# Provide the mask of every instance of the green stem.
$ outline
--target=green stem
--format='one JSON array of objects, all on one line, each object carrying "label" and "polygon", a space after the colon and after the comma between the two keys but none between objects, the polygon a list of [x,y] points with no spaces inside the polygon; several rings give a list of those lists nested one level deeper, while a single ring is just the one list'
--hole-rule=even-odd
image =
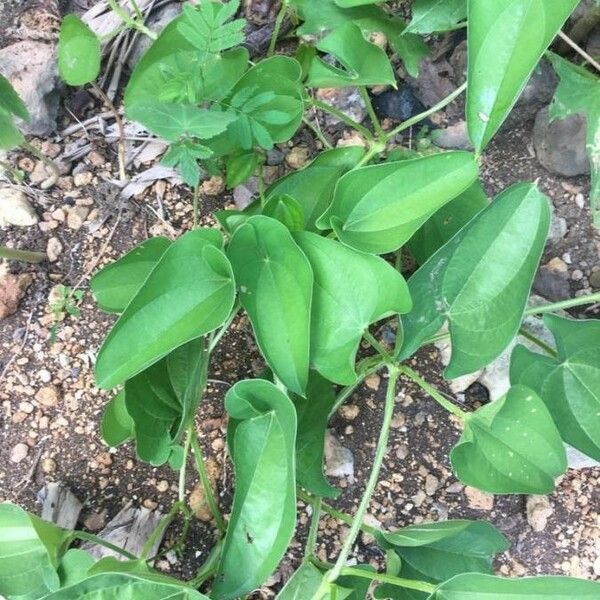
[{"label": "green stem", "polygon": [[199,217],[199,205],[200,187],[199,183],[194,187],[193,194],[193,229],[196,229],[198,227]]},{"label": "green stem", "polygon": [[186,437],[183,449],[183,461],[182,466],[180,470],[178,484],[178,500],[181,502],[185,502],[185,491],[186,479],[187,465],[190,447],[191,439],[189,432],[186,435]]},{"label": "green stem", "polygon": [[107,0],[107,2],[112,11],[129,27],[133,29],[136,29],[153,40],[157,40],[157,36],[154,32],[147,28],[141,20],[133,18],[118,4],[116,0]]},{"label": "green stem", "polygon": [[[361,362],[357,369],[358,373],[357,380],[352,384],[342,389],[337,396],[329,415],[329,419],[337,412],[340,407],[346,400],[362,383],[366,377],[382,368],[382,363],[379,356],[375,357],[370,357]],[[373,365],[373,358],[377,358],[377,362]],[[363,365],[362,369],[360,365]]]},{"label": "green stem", "polygon": [[368,115],[375,130],[377,137],[382,140],[386,140],[385,133],[381,125],[379,119],[376,114],[370,97],[367,90],[365,86],[359,86],[358,89],[361,97],[366,107]]},{"label": "green stem", "polygon": [[5,246],[0,246],[0,258],[2,258],[24,262],[33,263],[39,263],[47,259],[46,253],[41,252],[29,251],[9,248]]},{"label": "green stem", "polygon": [[592,294],[571,299],[552,303],[535,307],[529,308],[524,312],[525,316],[543,314],[588,304],[594,304],[600,301],[600,291]]},{"label": "green stem", "polygon": [[196,468],[202,484],[206,501],[217,526],[221,533],[225,533],[226,529],[226,524],[221,514],[212,489],[204,461],[201,448],[197,434],[193,425],[191,425],[189,430]]},{"label": "green stem", "polygon": [[444,397],[438,390],[423,379],[412,369],[405,365],[401,365],[400,368],[401,372],[411,379],[415,383],[424,391],[429,395],[448,411],[464,420],[469,415]]},{"label": "green stem", "polygon": [[29,142],[25,140],[21,143],[21,147],[28,152],[43,162],[46,167],[50,170],[51,176],[41,184],[42,189],[48,189],[54,185],[58,181],[60,174],[58,167],[54,161],[45,155]]},{"label": "green stem", "polygon": [[268,58],[274,54],[277,42],[280,32],[282,24],[288,9],[288,0],[281,0],[281,6],[279,11],[277,15],[268,50],[267,54]]},{"label": "green stem", "polygon": [[439,341],[441,341],[450,337],[450,332],[448,331],[444,331],[446,332],[436,334],[427,339],[422,343],[420,347],[424,347],[428,345],[433,344]]},{"label": "green stem", "polygon": [[468,88],[466,82],[459,87],[431,108],[410,118],[385,135],[385,139],[389,141],[393,137],[399,133],[411,127],[417,123],[423,120],[432,114],[440,110],[449,104],[464,91]]},{"label": "green stem", "polygon": [[160,522],[146,541],[142,549],[140,558],[143,560],[147,560],[151,550],[157,541],[163,534],[176,516],[181,510],[181,503],[179,502],[174,503],[169,512]]},{"label": "green stem", "polygon": [[223,539],[220,539],[211,550],[206,560],[199,570],[194,578],[190,581],[188,583],[191,587],[196,588],[200,587],[203,583],[217,573],[218,567],[223,547]]},{"label": "green stem", "polygon": [[307,118],[303,116],[303,121],[306,126],[310,129],[321,142],[326,149],[332,149],[333,147],[331,143],[326,139],[323,133],[320,128],[316,126]]},{"label": "green stem", "polygon": [[523,327],[519,328],[519,334],[523,337],[527,339],[535,344],[549,355],[554,357],[558,356],[557,351],[553,348]]},{"label": "green stem", "polygon": [[391,355],[389,351],[367,330],[363,334],[363,336],[368,342],[381,356],[385,360],[391,360]]},{"label": "green stem", "polygon": [[330,105],[315,98],[311,98],[310,101],[313,106],[336,117],[336,118],[363,135],[369,142],[373,141],[373,135],[368,129],[348,116],[338,109]]},{"label": "green stem", "polygon": [[72,531],[72,539],[78,539],[96,544],[102,546],[119,554],[130,560],[136,560],[139,558],[127,551],[107,541],[96,535],[81,531]]},{"label": "green stem", "polygon": [[342,576],[349,576],[363,578],[390,584],[409,589],[430,593],[434,592],[437,586],[426,582],[402,578],[381,573],[376,573],[350,567],[343,567],[340,574]]},{"label": "green stem", "polygon": [[364,518],[370,503],[372,495],[378,482],[379,475],[387,448],[390,428],[394,410],[396,385],[400,372],[397,366],[388,365],[389,380],[387,386],[383,421],[378,441],[372,469],[365,490],[349,531],[333,569],[325,577],[326,582],[333,583],[340,575],[347,561],[356,539],[362,527]]},{"label": "green stem", "polygon": [[362,158],[352,169],[357,169],[364,166],[368,164],[373,157],[381,153],[385,149],[381,145],[377,144],[372,144],[368,150]]},{"label": "green stem", "polygon": [[314,549],[317,541],[321,511],[322,497],[315,497],[311,504],[313,511],[304,554],[304,562],[307,562],[313,554]]}]

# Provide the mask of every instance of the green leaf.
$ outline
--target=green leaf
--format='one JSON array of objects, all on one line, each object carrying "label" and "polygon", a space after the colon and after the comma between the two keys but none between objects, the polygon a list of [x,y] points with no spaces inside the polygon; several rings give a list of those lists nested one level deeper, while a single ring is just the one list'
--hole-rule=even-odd
[{"label": "green leaf", "polygon": [[600,460],[600,321],[592,320],[578,321],[553,315],[546,315],[543,321],[554,335],[559,356],[553,357],[532,352],[523,346],[516,346],[512,353],[510,372],[511,382],[526,385],[535,391],[541,397],[553,418],[563,440],[596,460]]},{"label": "green leaf", "polygon": [[324,444],[330,413],[334,405],[336,396],[332,384],[315,372],[311,370],[305,397],[294,394],[292,398],[296,409],[298,422],[296,445],[296,476],[298,484],[311,493],[320,497],[334,498],[339,495],[339,490],[329,484],[323,473]]},{"label": "green leaf", "polygon": [[320,59],[313,60],[310,67],[306,84],[310,87],[345,87],[355,85],[395,85],[395,76],[389,60],[384,50],[364,38],[362,31],[356,24],[349,22],[336,29],[317,43],[317,47],[320,51],[333,55],[340,64],[341,68],[330,64]]},{"label": "green leaf", "polygon": [[489,201],[480,183],[476,182],[470,187],[457,197],[446,204],[441,208],[429,219],[420,228],[406,244],[418,263],[422,264],[457,233],[460,229],[468,223],[482,210],[489,205]]},{"label": "green leaf", "polygon": [[334,240],[306,232],[294,234],[296,241],[310,262],[314,275],[314,286],[311,323],[311,365],[327,379],[343,385],[350,385],[357,379],[354,367],[356,355],[362,336],[370,324],[390,315],[409,312],[412,305],[407,285],[401,274],[381,258],[355,251]]},{"label": "green leaf", "polygon": [[322,583],[323,577],[321,573],[315,566],[310,563],[306,563],[301,565],[287,582],[276,597],[276,600],[302,600],[305,598],[311,598],[317,591]]},{"label": "green leaf", "polygon": [[252,176],[260,164],[261,157],[258,153],[251,151],[231,155],[227,160],[226,173],[226,184],[228,189],[232,189],[237,186],[245,182],[248,178]]},{"label": "green leaf", "polygon": [[272,573],[283,556],[294,532],[296,516],[295,459],[296,414],[293,404],[284,393],[268,381],[257,379],[238,382],[226,394],[225,407],[230,416],[228,438],[235,469],[235,491],[230,520],[212,595],[217,600],[232,599],[247,594],[262,584]]},{"label": "green leaf", "polygon": [[197,161],[209,159],[213,153],[211,149],[204,145],[189,139],[185,139],[182,141],[171,144],[165,155],[161,158],[161,164],[177,168],[184,182],[191,187],[195,188],[199,185],[201,171]]},{"label": "green leaf", "polygon": [[101,46],[99,38],[83,21],[73,14],[69,14],[63,18],[60,29],[58,48],[58,67],[61,78],[68,84],[72,86],[80,86],[94,81],[99,74],[101,58]]},{"label": "green leaf", "polygon": [[61,587],[68,587],[82,581],[87,576],[88,572],[95,562],[95,559],[86,551],[76,548],[71,548],[64,555],[58,568],[58,574],[60,578]]},{"label": "green leaf", "polygon": [[112,447],[116,447],[126,442],[134,436],[134,424],[127,410],[125,400],[125,392],[122,390],[112,398],[106,406],[103,413],[101,424],[101,435],[106,444]]},{"label": "green leaf", "polygon": [[0,504],[0,530],[2,534],[0,548],[0,594],[8,600],[36,600],[59,588],[60,584],[58,575],[55,569],[57,565],[52,559],[53,549],[47,547],[40,538],[29,514],[18,506],[11,504]]},{"label": "green leaf", "polygon": [[590,72],[567,61],[555,54],[550,53],[549,57],[560,80],[550,107],[550,117],[555,118],[562,118],[578,113],[586,115],[587,129],[587,150],[591,165],[592,179],[590,198],[593,218],[596,226],[600,228],[600,103],[598,99],[600,92],[600,78]]},{"label": "green leaf", "polygon": [[11,150],[21,145],[25,140],[24,136],[14,123],[13,118],[9,112],[0,107],[0,150]]},{"label": "green leaf", "polygon": [[74,585],[59,590],[44,597],[44,600],[111,600],[118,599],[145,600],[209,600],[206,596],[185,585],[176,583],[165,583],[162,579],[126,573],[101,573],[87,578]]},{"label": "green leaf", "polygon": [[381,4],[387,0],[335,0],[336,4],[343,8],[349,8],[363,5],[376,4]]},{"label": "green leaf", "polygon": [[415,0],[412,9],[412,18],[405,30],[405,33],[429,34],[433,32],[440,31],[451,30],[460,22],[466,19],[467,15],[467,0]]},{"label": "green leaf", "polygon": [[342,242],[361,251],[380,254],[396,250],[406,243],[419,228],[442,206],[463,192],[477,179],[478,167],[473,155],[466,152],[447,152],[410,160],[363,167],[349,172],[340,179],[335,190],[333,203],[317,222],[318,226],[323,228],[332,227]]},{"label": "green leaf", "polygon": [[467,415],[463,434],[451,453],[451,462],[457,476],[463,483],[491,493],[547,494],[554,489],[554,479],[567,469],[566,455],[562,441],[550,414],[542,401],[531,389],[521,385],[517,385],[510,388],[505,396]]},{"label": "green leaf", "polygon": [[1,109],[20,118],[25,121],[29,121],[31,117],[26,106],[18,94],[7,79],[0,74],[0,109]]},{"label": "green leaf", "polygon": [[494,556],[508,549],[509,545],[505,537],[492,525],[483,521],[451,520],[444,522],[430,523],[408,526],[392,533],[385,532],[380,535],[380,540],[384,548],[393,548],[401,559],[403,564],[407,564],[418,574],[417,578],[441,582],[463,572],[473,572],[492,573],[492,561]]},{"label": "green leaf", "polygon": [[304,211],[302,205],[294,198],[288,195],[272,196],[265,204],[263,208],[263,214],[279,221],[287,227],[291,231],[301,231],[304,227],[305,220]]},{"label": "green leaf", "polygon": [[409,280],[409,288],[416,308],[403,319],[405,340],[400,356],[401,361],[412,355],[428,337],[433,336],[448,320],[452,343],[452,357],[444,375],[447,379],[455,378],[483,367],[500,355],[516,334],[519,329],[533,280],[549,229],[550,211],[547,198],[532,184],[515,184],[500,194],[492,204],[481,212],[428,260]]},{"label": "green leaf", "polygon": [[480,153],[502,124],[515,103],[542,55],[577,4],[579,0],[564,0],[558,3],[554,0],[468,0],[468,82],[466,111],[469,136],[476,150]]},{"label": "green leaf", "polygon": [[223,241],[219,231],[208,229],[198,229],[185,234],[169,247],[114,326],[100,349],[96,364],[96,378],[98,386],[106,389],[116,386],[140,372],[176,348],[217,328],[226,320],[232,309],[235,297],[235,288],[231,266],[221,249]]},{"label": "green leaf", "polygon": [[129,106],[128,117],[141,123],[145,128],[168,141],[176,142],[183,137],[194,137],[202,139],[209,139],[225,131],[228,126],[236,120],[236,116],[232,113],[205,109],[191,105],[168,103],[146,102]]},{"label": "green leaf", "polygon": [[511,579],[487,575],[471,574],[462,574],[444,583],[431,595],[429,600],[492,600],[564,600],[569,599],[586,600],[595,600],[600,593],[600,583],[576,578],[553,576],[543,576]]},{"label": "green leaf", "polygon": [[267,200],[276,196],[289,195],[299,202],[303,207],[305,218],[304,229],[316,231],[315,223],[317,219],[328,207],[332,201],[334,189],[339,178],[357,164],[364,155],[364,148],[357,146],[350,146],[322,152],[308,165],[302,169],[291,173],[273,183],[266,191],[265,195]]},{"label": "green leaf", "polygon": [[287,228],[277,220],[263,216],[253,216],[235,231],[228,248],[228,253],[240,292],[240,300],[252,323],[258,344],[268,364],[287,388],[296,393],[303,394],[307,384],[309,363],[310,335],[310,315],[312,296],[313,276],[309,262],[295,242]]},{"label": "green leaf", "polygon": [[116,261],[100,270],[91,280],[90,286],[96,301],[101,309],[108,312],[121,313],[136,294],[171,243],[167,238],[160,236],[146,240]]}]

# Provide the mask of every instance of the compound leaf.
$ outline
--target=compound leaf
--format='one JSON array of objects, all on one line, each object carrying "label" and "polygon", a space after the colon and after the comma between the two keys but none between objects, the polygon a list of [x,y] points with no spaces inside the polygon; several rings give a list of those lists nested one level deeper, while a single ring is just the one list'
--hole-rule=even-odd
[{"label": "compound leaf", "polygon": [[230,314],[235,299],[235,287],[232,270],[228,260],[221,250],[223,242],[221,234],[216,230],[198,229],[182,236],[167,249],[156,266],[118,320],[109,334],[99,352],[96,364],[96,378],[98,387],[111,388],[132,377],[160,359],[176,348],[219,327]]},{"label": "compound leaf", "polygon": [[545,494],[554,490],[554,479],[566,470],[567,464],[564,446],[550,414],[542,401],[533,390],[522,385],[515,385],[501,398],[467,415],[463,434],[451,453],[451,462],[457,476],[463,483],[491,493]]},{"label": "compound leaf", "polygon": [[69,14],[64,17],[61,24],[58,47],[58,67],[61,78],[68,84],[72,86],[84,85],[95,80],[100,70],[101,54],[101,46],[99,38],[83,21],[73,14]]},{"label": "compound leaf", "polygon": [[592,320],[578,321],[553,315],[545,315],[544,322],[555,337],[558,353],[556,357],[538,354],[529,350],[523,346],[516,346],[512,353],[510,370],[511,382],[528,386],[539,394],[551,414],[563,440],[596,460],[600,460],[600,321]]},{"label": "compound leaf", "polygon": [[310,317],[313,282],[312,270],[306,257],[295,242],[287,228],[277,220],[260,215],[250,218],[235,231],[228,248],[228,255],[231,261],[240,293],[240,300],[252,323],[258,344],[268,364],[287,388],[296,393],[303,394],[307,384],[309,364],[310,338]]},{"label": "compound leaf", "polygon": [[549,229],[550,211],[547,198],[532,184],[515,184],[500,194],[492,204],[481,212],[428,260],[408,281],[415,308],[403,319],[405,340],[400,356],[402,360],[413,354],[428,337],[436,333],[443,324],[448,320],[452,342],[452,356],[444,376],[450,379],[475,371],[489,363],[501,353],[514,337],[519,329],[533,280]]},{"label": "compound leaf", "polygon": [[404,161],[387,163],[364,167],[349,172],[340,179],[335,190],[333,202],[326,212],[317,222],[317,226],[324,228],[332,227],[342,242],[358,250],[379,254],[390,252],[398,249],[442,206],[463,192],[477,179],[478,167],[473,154],[466,152],[446,152]]},{"label": "compound leaf", "polygon": [[481,152],[502,124],[515,103],[542,55],[577,4],[579,0],[564,0],[560,2],[553,0],[468,0],[468,80],[466,113],[469,135],[475,149]]},{"label": "compound leaf", "polygon": [[238,382],[226,395],[225,404],[229,417],[228,440],[234,464],[236,485],[231,516],[211,597],[217,600],[229,600],[249,593],[263,583],[272,573],[283,556],[294,532],[296,516],[295,465],[296,414],[292,402],[281,390],[266,380],[257,379]]}]

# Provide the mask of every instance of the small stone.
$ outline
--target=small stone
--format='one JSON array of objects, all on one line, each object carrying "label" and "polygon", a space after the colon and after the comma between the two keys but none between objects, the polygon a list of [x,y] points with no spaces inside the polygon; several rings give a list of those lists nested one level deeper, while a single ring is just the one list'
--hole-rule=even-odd
[{"label": "small stone", "polygon": [[330,430],[328,430],[325,439],[325,470],[327,475],[334,477],[340,477],[347,476],[354,479],[354,459],[351,451],[340,443]]},{"label": "small stone", "polygon": [[31,275],[27,273],[16,275],[10,273],[0,277],[0,320],[15,313],[21,300],[24,296],[29,286],[33,280]]},{"label": "small stone", "polygon": [[55,386],[46,386],[37,391],[35,398],[40,404],[48,407],[52,407],[57,405],[59,398],[58,392]]},{"label": "small stone", "polygon": [[27,414],[31,414],[34,410],[34,406],[29,402],[25,401],[19,403],[19,410]]},{"label": "small stone", "polygon": [[89,208],[82,206],[73,206],[69,211],[67,218],[67,224],[70,229],[75,230],[79,230],[82,226],[89,213]]},{"label": "small stone", "polygon": [[38,376],[40,380],[44,383],[48,383],[51,381],[52,377],[51,372],[46,369],[42,369],[38,372]]},{"label": "small stone", "polygon": [[555,257],[550,260],[544,267],[556,272],[563,273],[568,273],[568,267],[566,263],[559,257]]},{"label": "small stone", "polygon": [[44,473],[48,474],[53,473],[56,469],[56,462],[51,458],[45,458],[42,462],[42,469]]},{"label": "small stone", "polygon": [[436,146],[447,149],[472,150],[472,146],[467,133],[466,121],[462,120],[443,129],[432,130],[431,139]]},{"label": "small stone", "polygon": [[[325,88],[317,89],[316,94],[317,99],[333,106],[355,121],[360,123],[366,118],[366,108],[357,87],[346,87],[344,88]],[[324,121],[326,126],[338,125],[341,121],[334,116],[327,113],[324,116]]]},{"label": "small stone", "polygon": [[198,520],[205,522],[210,522],[212,519],[212,515],[205,498],[204,488],[198,483],[192,491],[189,497],[189,506]]},{"label": "small stone", "polygon": [[301,146],[296,146],[286,155],[285,160],[288,166],[294,169],[299,169],[303,167],[307,162],[309,158],[309,149]]},{"label": "small stone", "polygon": [[490,494],[469,486],[466,486],[464,490],[469,507],[474,509],[490,511],[493,509],[494,503],[494,496]]},{"label": "small stone", "polygon": [[272,166],[277,166],[282,164],[284,160],[284,154],[278,148],[273,148],[267,152],[267,165]]},{"label": "small stone", "polygon": [[162,493],[166,492],[169,488],[169,484],[167,480],[161,480],[157,483],[156,487],[158,491]]},{"label": "small stone", "polygon": [[345,419],[349,421],[355,420],[359,413],[360,408],[356,405],[344,405],[339,409],[339,414]]},{"label": "small stone", "polygon": [[29,452],[29,448],[26,444],[22,443],[17,443],[12,449],[10,454],[10,458],[11,462],[15,463],[19,463],[27,457]]},{"label": "small stone", "polygon": [[372,374],[365,378],[364,382],[367,388],[376,391],[379,389],[380,383],[380,379],[379,375],[375,374]]},{"label": "small stone", "polygon": [[549,241],[554,242],[558,242],[567,234],[568,228],[566,219],[557,215],[554,213],[552,216],[551,226],[549,234]]},{"label": "small stone", "polygon": [[216,196],[222,193],[225,189],[225,182],[223,178],[219,176],[214,176],[202,182],[200,189],[202,195],[211,196]]},{"label": "small stone", "polygon": [[439,479],[433,475],[428,474],[425,479],[425,493],[429,496],[433,496],[438,489],[440,485]]},{"label": "small stone", "polygon": [[59,239],[55,237],[51,237],[48,241],[46,249],[46,253],[48,257],[49,262],[56,262],[63,250],[63,246]]},{"label": "small stone", "polygon": [[78,173],[74,174],[73,178],[73,182],[76,187],[82,187],[91,183],[93,177],[91,172],[87,171],[85,171]]},{"label": "small stone", "polygon": [[538,532],[544,530],[547,524],[548,517],[551,516],[554,510],[550,503],[549,499],[545,496],[529,496],[527,499],[526,506],[527,520],[533,530]]},{"label": "small stone", "polygon": [[106,516],[104,512],[100,513],[91,513],[83,520],[83,524],[85,528],[93,532],[101,530],[104,526],[106,521]]},{"label": "small stone", "polygon": [[403,121],[418,113],[422,112],[424,108],[420,101],[416,98],[412,90],[409,86],[403,86],[396,90],[389,90],[373,98],[372,102],[377,115],[381,118],[388,118],[397,121]]},{"label": "small stone", "polygon": [[105,157],[99,152],[95,150],[89,153],[87,158],[92,165],[96,167],[103,167],[106,161]]},{"label": "small stone", "polygon": [[589,282],[592,288],[596,289],[600,289],[600,270],[596,270],[598,271],[593,272],[589,278]]},{"label": "small stone", "polygon": [[575,281],[579,281],[584,278],[582,277],[584,276],[582,271],[580,269],[576,269],[572,272],[571,277],[571,279]]},{"label": "small stone", "polygon": [[26,196],[20,189],[4,186],[0,188],[0,227],[11,225],[25,227],[31,226],[38,223],[39,219],[35,211]]}]

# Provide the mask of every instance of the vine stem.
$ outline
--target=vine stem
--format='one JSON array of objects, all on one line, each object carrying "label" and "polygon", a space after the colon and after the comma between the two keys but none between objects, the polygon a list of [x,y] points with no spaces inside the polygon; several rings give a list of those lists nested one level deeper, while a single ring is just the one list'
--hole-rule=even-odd
[{"label": "vine stem", "polygon": [[332,144],[328,141],[319,127],[315,125],[307,118],[303,116],[303,122],[315,135],[323,145],[327,149],[331,149],[333,148]]},{"label": "vine stem", "polygon": [[191,439],[191,435],[188,429],[183,449],[183,461],[182,466],[179,473],[178,488],[178,498],[179,502],[185,502],[185,489],[186,481],[187,463],[189,454]]},{"label": "vine stem", "polygon": [[131,553],[111,543],[96,535],[81,531],[73,531],[72,534],[73,539],[78,539],[100,545],[121,555],[130,560],[136,560],[139,558]]},{"label": "vine stem", "polygon": [[407,579],[381,573],[367,571],[350,567],[344,567],[341,571],[341,576],[349,576],[369,579],[369,580],[392,584],[400,587],[431,593],[435,591],[436,587],[435,585],[425,582]]},{"label": "vine stem", "polygon": [[394,136],[407,129],[448,105],[465,91],[467,87],[467,81],[432,107],[423,112],[416,115],[405,121],[384,136],[387,142]]},{"label": "vine stem", "polygon": [[385,132],[384,132],[379,119],[374,109],[371,99],[365,86],[359,86],[358,89],[361,97],[365,105],[370,119],[374,129],[378,138],[384,140],[385,138]]},{"label": "vine stem", "polygon": [[380,342],[367,330],[363,334],[363,336],[366,340],[381,356],[385,360],[391,360],[391,355],[386,348],[384,348]]},{"label": "vine stem", "polygon": [[9,248],[5,246],[0,246],[0,258],[2,258],[24,262],[33,263],[39,263],[44,261],[47,257],[45,253],[41,252],[22,250]]},{"label": "vine stem", "polygon": [[362,367],[358,367],[358,376],[356,381],[352,384],[343,388],[337,396],[333,406],[329,414],[329,418],[333,417],[340,407],[364,380],[367,377],[381,368],[381,362],[373,363],[371,357],[360,362]]},{"label": "vine stem", "polygon": [[369,142],[373,142],[373,135],[368,129],[338,109],[326,103],[311,97],[310,101],[313,107],[317,108],[334,116],[339,120],[351,127],[363,135]]},{"label": "vine stem", "polygon": [[558,356],[557,351],[533,334],[523,327],[519,328],[519,334],[523,337],[532,342],[548,354],[555,357]]},{"label": "vine stem", "polygon": [[448,400],[434,387],[422,378],[411,368],[405,365],[401,365],[399,368],[402,374],[406,375],[408,377],[424,391],[448,411],[453,414],[464,420],[468,417],[468,413],[464,412],[457,406]]},{"label": "vine stem", "polygon": [[600,72],[600,63],[596,60],[573,40],[567,35],[562,31],[559,30],[558,35],[561,39],[580,55],[590,64],[598,71]]},{"label": "vine stem", "polygon": [[202,484],[206,501],[210,511],[220,532],[225,533],[227,526],[221,514],[212,489],[204,461],[202,451],[197,434],[193,425],[189,429],[189,430],[196,468]]},{"label": "vine stem", "polygon": [[549,313],[564,309],[600,302],[600,292],[596,292],[588,295],[548,304],[529,308],[523,313],[527,316]]},{"label": "vine stem", "polygon": [[267,54],[268,58],[274,54],[277,42],[285,16],[288,10],[288,0],[281,0],[281,6],[279,11],[277,15]]},{"label": "vine stem", "polygon": [[152,548],[157,541],[164,533],[175,517],[181,510],[181,502],[174,503],[169,512],[160,522],[156,528],[153,531],[144,544],[141,553],[141,560],[147,560]]},{"label": "vine stem", "polygon": [[400,369],[394,365],[387,365],[388,379],[383,420],[372,468],[364,493],[351,525],[350,530],[342,546],[340,553],[332,570],[327,573],[321,586],[312,600],[319,600],[327,594],[331,583],[335,582],[342,572],[360,530],[378,480],[381,468],[387,449],[390,428],[394,410],[396,385],[400,374]]},{"label": "vine stem", "polygon": [[309,561],[312,555],[317,541],[319,524],[321,515],[321,511],[322,497],[314,497],[311,501],[313,512],[305,548],[305,552],[303,561],[305,562]]}]

